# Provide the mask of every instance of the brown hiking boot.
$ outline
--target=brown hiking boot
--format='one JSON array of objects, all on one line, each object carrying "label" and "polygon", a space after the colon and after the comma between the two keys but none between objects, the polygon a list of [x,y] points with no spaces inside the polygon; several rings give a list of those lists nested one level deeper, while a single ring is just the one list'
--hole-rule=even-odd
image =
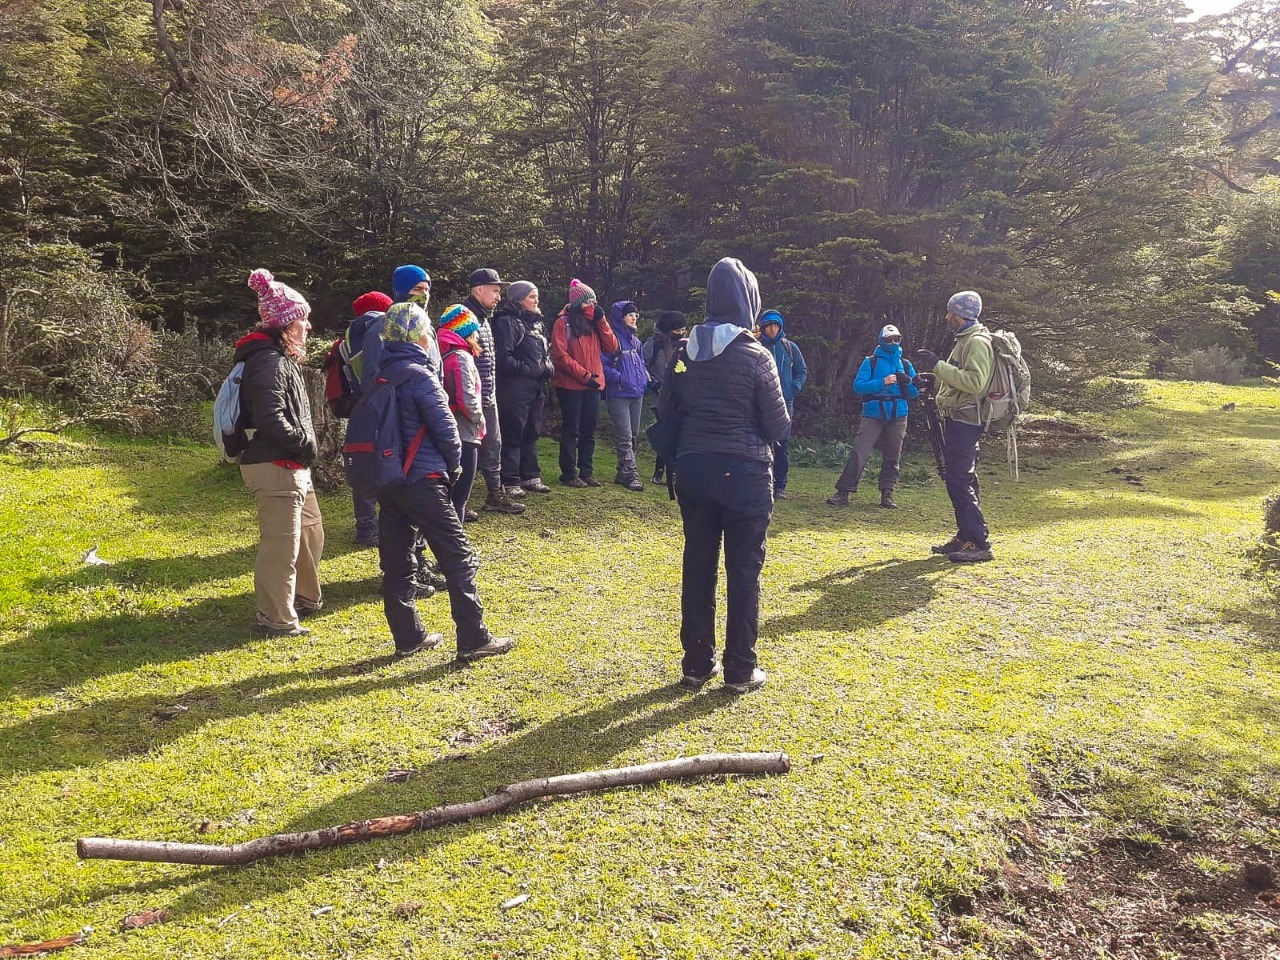
[{"label": "brown hiking boot", "polygon": [[850,501],[850,493],[843,491],[837,491],[835,494],[827,498],[825,502],[829,505],[836,506],[847,506]]},{"label": "brown hiking boot", "polygon": [[511,515],[519,515],[526,511],[525,505],[517,502],[501,494],[490,494],[483,505],[482,510],[492,512],[496,512]]},{"label": "brown hiking boot", "polygon": [[931,547],[931,553],[938,555],[948,555],[960,549],[965,545],[965,541],[960,538],[958,534],[948,541],[942,544],[935,545]]},{"label": "brown hiking boot", "polygon": [[898,509],[898,505],[894,502],[892,491],[881,491],[880,507],[886,509]]},{"label": "brown hiking boot", "polygon": [[970,541],[966,541],[959,549],[948,554],[948,559],[954,563],[970,563],[985,562],[993,560],[993,554],[988,544],[980,546]]}]

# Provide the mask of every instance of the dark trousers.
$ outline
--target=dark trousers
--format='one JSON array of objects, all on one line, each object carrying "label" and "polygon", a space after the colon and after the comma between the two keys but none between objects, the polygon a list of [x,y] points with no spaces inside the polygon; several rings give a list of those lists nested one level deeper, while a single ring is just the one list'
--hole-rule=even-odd
[{"label": "dark trousers", "polygon": [[761,573],[766,553],[766,537],[772,510],[770,466],[762,462],[695,454],[679,457],[676,483],[685,536],[682,577],[681,617],[682,669],[686,675],[706,675],[715,663],[715,634],[717,569],[723,540],[727,595],[727,620],[723,661],[725,682],[743,682],[749,679],[757,663],[755,648],[758,635]]},{"label": "dark trousers", "polygon": [[458,480],[454,484],[451,491],[450,498],[460,522],[465,522],[464,514],[472,491],[477,471],[481,449],[481,445],[477,443],[462,442],[461,447],[461,464],[462,472]]},{"label": "dark trousers", "polygon": [[502,492],[501,473],[501,455],[503,439],[495,394],[482,395],[482,410],[486,424],[486,432],[481,444],[478,468],[485,482],[489,495],[493,496]]},{"label": "dark trousers", "polygon": [[501,457],[501,473],[503,485],[514,486],[524,482],[541,478],[537,447],[537,443],[542,430],[546,393],[542,382],[525,377],[500,384],[498,399],[498,413],[504,440]]},{"label": "dark trousers", "polygon": [[355,535],[357,540],[362,542],[371,540],[378,535],[377,499],[376,492],[369,492],[352,488],[355,525]]},{"label": "dark trousers", "polygon": [[945,485],[953,506],[960,538],[980,546],[987,546],[989,532],[979,501],[979,482],[976,470],[979,457],[979,442],[983,427],[948,419],[944,423]]},{"label": "dark trousers", "polygon": [[[773,487],[775,491],[785,490],[788,481],[789,469],[789,447],[791,436],[791,429],[789,425],[786,434],[782,439],[772,444],[773,458],[772,472],[773,478]],[[789,415],[793,413],[793,404],[788,401],[787,406]]]},{"label": "dark trousers", "polygon": [[879,489],[883,492],[892,493],[896,487],[900,472],[899,463],[908,421],[906,416],[888,420],[868,416],[864,414],[845,466],[836,484],[837,491],[847,493],[855,492],[873,451],[878,445],[881,450],[882,458],[879,476]]},{"label": "dark trousers", "polygon": [[397,649],[410,649],[427,635],[416,610],[414,574],[417,566],[414,550],[419,534],[425,539],[447,582],[452,617],[456,626],[458,650],[465,651],[483,646],[490,639],[475,581],[478,562],[470,547],[444,481],[425,479],[379,493],[380,517],[379,557],[383,576],[382,592],[385,614]]},{"label": "dark trousers", "polygon": [[595,445],[595,435],[600,405],[600,392],[595,390],[571,390],[557,387],[556,392],[561,407],[562,421],[559,463],[561,481],[570,481],[577,477],[592,477],[594,472],[593,461]]}]

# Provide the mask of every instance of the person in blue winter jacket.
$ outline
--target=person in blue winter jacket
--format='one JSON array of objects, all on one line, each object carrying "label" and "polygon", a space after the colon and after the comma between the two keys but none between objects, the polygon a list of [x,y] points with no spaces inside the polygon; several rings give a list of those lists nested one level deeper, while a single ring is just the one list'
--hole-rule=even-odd
[{"label": "person in blue winter jacket", "polygon": [[406,483],[378,492],[380,511],[379,552],[385,613],[398,656],[407,656],[438,645],[444,637],[426,631],[416,609],[415,549],[420,535],[425,540],[444,575],[456,630],[457,658],[461,663],[509,652],[514,643],[510,638],[495,638],[486,626],[476,584],[477,561],[450,496],[451,487],[461,473],[462,442],[436,367],[430,364],[427,347],[436,341],[424,310],[386,314],[383,324],[381,360],[369,387],[380,377],[392,378],[407,373],[409,377],[395,387],[403,450],[416,450],[406,469]]},{"label": "person in blue winter jacket", "polygon": [[886,325],[881,329],[875,351],[862,361],[853,384],[854,393],[863,400],[862,417],[848,460],[836,485],[836,493],[825,501],[832,506],[847,506],[876,445],[880,446],[882,459],[879,477],[880,507],[888,509],[898,508],[892,496],[899,476],[899,461],[908,422],[908,401],[918,398],[919,390],[913,383],[916,373],[911,363],[902,357],[902,334],[895,325]]},{"label": "person in blue winter jacket", "polygon": [[[807,380],[808,371],[803,355],[796,344],[785,336],[785,320],[778,310],[767,310],[759,317],[760,341],[773,355],[779,374],[783,395],[789,415],[794,416],[794,396],[802,391]],[[773,479],[775,499],[785,499],[789,468],[789,445],[792,431],[789,426],[784,437],[773,444]]]},{"label": "person in blue winter jacket", "polygon": [[645,488],[637,470],[636,449],[640,433],[643,400],[649,381],[649,374],[643,359],[643,345],[636,332],[640,311],[633,301],[618,301],[609,308],[609,321],[619,345],[619,350],[601,355],[605,380],[605,399],[614,434],[617,454],[617,471],[614,482],[633,491],[641,491]]}]

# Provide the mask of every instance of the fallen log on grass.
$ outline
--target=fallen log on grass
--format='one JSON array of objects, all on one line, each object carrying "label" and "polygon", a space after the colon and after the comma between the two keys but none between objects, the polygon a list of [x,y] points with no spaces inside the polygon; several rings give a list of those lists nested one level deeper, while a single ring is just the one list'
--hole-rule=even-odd
[{"label": "fallen log on grass", "polygon": [[383,817],[311,831],[273,835],[231,845],[213,845],[105,838],[80,838],[76,849],[81,859],[106,859],[222,866],[244,865],[277,855],[318,850],[432,829],[506,811],[515,805],[548,796],[573,794],[678,779],[730,774],[756,775],[789,773],[790,761],[785,753],[743,753],[702,755],[608,770],[592,771],[531,780],[505,786],[480,800],[437,807],[430,810]]}]

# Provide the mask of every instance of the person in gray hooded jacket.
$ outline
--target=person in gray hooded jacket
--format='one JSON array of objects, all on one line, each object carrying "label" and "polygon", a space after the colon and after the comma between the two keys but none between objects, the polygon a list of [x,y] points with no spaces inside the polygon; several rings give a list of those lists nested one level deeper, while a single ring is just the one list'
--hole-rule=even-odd
[{"label": "person in gray hooded jacket", "polygon": [[758,634],[760,580],[773,504],[771,468],[774,444],[786,434],[790,420],[773,356],[749,332],[761,307],[757,279],[738,259],[724,258],[713,268],[707,281],[707,321],[693,328],[686,346],[678,354],[660,394],[659,419],[678,424],[676,485],[685,533],[682,579],[681,640],[684,651],[682,686],[697,690],[720,671],[715,661],[716,580],[721,544],[723,540],[728,606],[723,664],[725,688],[739,694],[763,686],[767,674],[758,667],[755,647]]}]

